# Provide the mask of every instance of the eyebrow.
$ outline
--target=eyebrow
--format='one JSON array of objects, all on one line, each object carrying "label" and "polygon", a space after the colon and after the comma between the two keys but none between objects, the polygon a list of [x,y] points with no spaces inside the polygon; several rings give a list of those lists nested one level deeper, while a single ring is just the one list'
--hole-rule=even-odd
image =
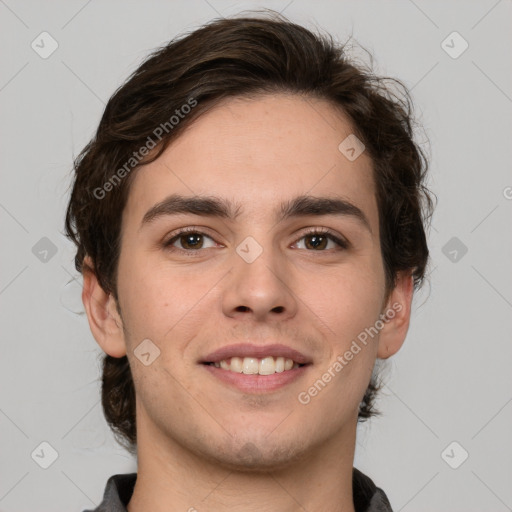
[{"label": "eyebrow", "polygon": [[[210,217],[215,217],[236,220],[242,211],[242,205],[238,203],[233,203],[227,199],[213,196],[184,196],[176,194],[172,194],[149,209],[143,217],[140,228],[162,217],[183,214],[191,214]],[[351,217],[359,221],[372,233],[369,221],[361,209],[346,200],[337,198],[302,195],[282,203],[276,210],[275,217],[276,223],[292,218],[296,218],[304,216],[319,216],[330,215]]]}]

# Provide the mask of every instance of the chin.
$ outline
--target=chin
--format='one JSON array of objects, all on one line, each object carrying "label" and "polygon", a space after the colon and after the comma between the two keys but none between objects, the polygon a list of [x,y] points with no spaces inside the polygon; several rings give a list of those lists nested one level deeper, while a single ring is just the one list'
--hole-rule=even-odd
[{"label": "chin", "polygon": [[277,439],[269,439],[265,434],[251,440],[250,436],[245,435],[236,439],[232,439],[225,445],[220,445],[212,451],[212,444],[209,444],[207,452],[201,450],[200,456],[208,459],[217,466],[221,466],[230,471],[258,473],[273,471],[286,468],[306,458],[307,450],[305,443],[298,439],[294,441],[288,438],[285,445]]}]

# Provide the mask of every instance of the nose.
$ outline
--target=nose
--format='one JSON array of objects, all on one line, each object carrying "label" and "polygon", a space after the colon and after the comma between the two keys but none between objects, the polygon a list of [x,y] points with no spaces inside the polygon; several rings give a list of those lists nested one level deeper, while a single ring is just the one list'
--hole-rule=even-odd
[{"label": "nose", "polygon": [[229,278],[225,280],[222,304],[224,314],[229,317],[242,319],[250,317],[253,321],[282,320],[289,319],[296,315],[297,309],[297,299],[293,290],[293,274],[287,266],[286,261],[273,254],[271,249],[265,249],[254,261],[246,260],[237,253],[233,254],[233,264]]}]

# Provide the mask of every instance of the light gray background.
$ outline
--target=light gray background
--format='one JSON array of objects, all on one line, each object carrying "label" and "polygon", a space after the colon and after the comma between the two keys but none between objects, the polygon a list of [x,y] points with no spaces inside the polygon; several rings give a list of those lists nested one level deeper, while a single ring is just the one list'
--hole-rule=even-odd
[{"label": "light gray background", "polygon": [[[399,78],[411,88],[418,115],[432,146],[431,185],[440,199],[430,235],[432,258],[430,282],[416,298],[411,329],[402,351],[391,361],[387,387],[378,405],[385,415],[360,427],[355,464],[386,491],[395,511],[512,511],[512,428],[511,316],[512,300],[510,216],[512,208],[511,143],[511,0],[459,1],[322,1],[233,2],[218,0],[196,0],[184,2],[58,1],[48,2],[0,0],[0,36],[2,51],[0,90],[2,158],[1,162],[0,217],[2,236],[0,291],[2,334],[0,364],[0,512],[80,510],[98,505],[108,476],[137,470],[135,461],[114,442],[99,405],[99,351],[81,311],[80,282],[72,262],[74,247],[62,236],[72,160],[93,134],[108,98],[152,48],[219,15],[227,16],[249,8],[270,7],[307,26],[325,29],[344,41],[350,33],[376,56],[376,72]],[[30,46],[43,30],[49,32],[60,46],[48,59],[42,59]],[[55,448],[59,458],[47,469],[40,468],[30,456],[43,440]],[[446,53],[440,43],[455,30],[469,43],[469,48],[456,60]],[[31,249],[44,236],[56,245],[57,253],[43,263]],[[470,457],[455,470],[440,455],[453,440],[460,444],[444,458],[456,465],[466,449]],[[468,248],[466,255],[450,253],[444,247],[454,236]]]}]

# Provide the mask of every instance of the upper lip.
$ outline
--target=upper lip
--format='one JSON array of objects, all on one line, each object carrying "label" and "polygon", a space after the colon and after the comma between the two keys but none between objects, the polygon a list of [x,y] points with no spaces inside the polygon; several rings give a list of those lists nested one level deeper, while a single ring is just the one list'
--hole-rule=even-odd
[{"label": "upper lip", "polygon": [[309,358],[300,352],[282,344],[259,345],[244,343],[225,346],[207,355],[201,362],[204,363],[213,363],[228,359],[232,357],[251,357],[260,359],[267,356],[288,358],[299,364],[307,364],[311,362]]}]

